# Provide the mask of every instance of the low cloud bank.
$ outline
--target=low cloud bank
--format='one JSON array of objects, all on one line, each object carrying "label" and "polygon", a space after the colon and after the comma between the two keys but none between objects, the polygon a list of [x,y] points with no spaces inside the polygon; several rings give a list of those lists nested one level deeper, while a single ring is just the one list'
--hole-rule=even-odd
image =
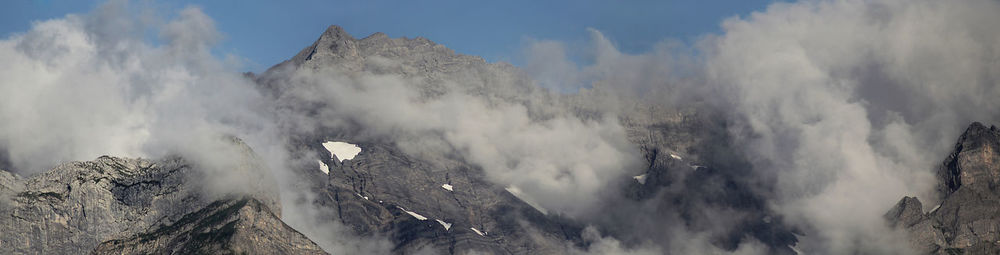
[{"label": "low cloud bank", "polygon": [[552,81],[572,81],[568,84],[597,84],[622,94],[650,91],[669,106],[689,103],[677,97],[707,98],[705,107],[733,114],[729,119],[735,124],[730,135],[737,140],[753,166],[752,178],[773,186],[773,192],[764,193],[775,210],[785,215],[790,223],[805,229],[798,248],[809,253],[893,253],[906,246],[903,238],[886,227],[880,215],[904,195],[919,195],[924,201],[935,201],[933,169],[941,162],[962,130],[973,121],[1000,122],[1000,83],[1000,35],[993,28],[1000,24],[1000,3],[993,1],[869,1],[837,0],[771,4],[766,10],[724,20],[722,34],[706,36],[693,46],[674,47],[675,43],[665,42],[646,54],[629,55],[618,52],[599,32],[593,32],[592,65],[578,66],[560,57],[562,43],[542,41],[530,47],[538,81],[564,91],[566,86]]}]

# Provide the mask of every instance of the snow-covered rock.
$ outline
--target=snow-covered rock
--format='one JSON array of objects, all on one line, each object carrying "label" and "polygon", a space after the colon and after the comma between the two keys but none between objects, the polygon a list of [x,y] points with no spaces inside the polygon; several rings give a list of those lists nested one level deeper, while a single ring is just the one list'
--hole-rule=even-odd
[{"label": "snow-covered rock", "polygon": [[452,225],[451,223],[448,223],[439,219],[436,219],[437,222],[442,225],[445,229],[445,230],[449,230]]},{"label": "snow-covered rock", "polygon": [[357,145],[344,142],[337,142],[330,141],[322,143],[324,148],[328,150],[331,154],[331,159],[335,156],[341,162],[344,160],[348,160],[352,159],[363,150]]}]

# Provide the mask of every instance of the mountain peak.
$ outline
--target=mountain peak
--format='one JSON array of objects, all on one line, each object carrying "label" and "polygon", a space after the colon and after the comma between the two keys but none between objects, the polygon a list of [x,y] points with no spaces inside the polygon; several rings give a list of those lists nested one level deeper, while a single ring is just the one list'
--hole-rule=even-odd
[{"label": "mountain peak", "polygon": [[352,41],[357,40],[348,33],[341,27],[337,25],[330,25],[326,30],[321,36],[319,40],[346,41]]},{"label": "mountain peak", "polygon": [[310,60],[320,58],[343,59],[355,59],[359,58],[357,40],[341,27],[336,25],[331,25],[326,30],[313,44],[300,51],[296,56],[292,58],[292,62],[296,65],[300,65]]},{"label": "mountain peak", "polygon": [[[405,37],[391,38],[385,33],[377,32],[361,39],[355,38],[341,27],[336,25],[330,25],[314,43],[302,50],[293,58],[278,65],[268,70],[287,70],[274,68],[281,66],[290,66],[296,68],[304,65],[308,69],[318,69],[334,67],[346,72],[373,71],[380,73],[387,73],[413,75],[419,70],[424,73],[434,72],[449,73],[457,69],[466,68],[472,65],[487,64],[481,57],[458,54],[444,46],[420,36],[411,39]],[[386,61],[377,61],[371,62],[366,60],[373,57],[377,57],[381,60],[391,60],[395,65],[383,65]]]},{"label": "mountain peak", "polygon": [[924,215],[922,208],[922,203],[915,197],[906,196],[902,199],[888,212],[884,216],[889,222],[892,227],[902,226],[903,227],[909,227],[924,219]]},{"label": "mountain peak", "polygon": [[941,197],[946,196],[964,186],[972,188],[983,187],[995,187],[1000,186],[1000,150],[1000,130],[996,126],[986,127],[983,123],[973,122],[960,137],[952,154],[948,156],[938,171],[938,176],[941,180],[939,190]]}]

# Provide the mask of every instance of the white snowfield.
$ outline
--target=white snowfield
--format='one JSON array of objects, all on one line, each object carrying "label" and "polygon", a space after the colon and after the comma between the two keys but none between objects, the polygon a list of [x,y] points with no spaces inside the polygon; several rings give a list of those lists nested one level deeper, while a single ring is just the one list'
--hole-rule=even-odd
[{"label": "white snowfield", "polygon": [[397,206],[397,208],[403,211],[417,219],[423,221],[423,220],[427,220],[428,218],[414,212],[410,211],[407,210],[401,207]]},{"label": "white snowfield", "polygon": [[352,159],[362,151],[362,149],[356,145],[344,142],[337,142],[330,141],[322,143],[324,148],[328,150],[331,154],[331,159],[335,154],[341,163],[344,160],[348,160]]},{"label": "white snowfield", "polygon": [[474,228],[469,228],[476,233],[481,236],[485,236],[483,232],[480,231],[473,227]]},{"label": "white snowfield", "polygon": [[325,174],[329,174],[329,169],[328,165],[323,162],[324,161],[318,160],[317,161],[319,164],[319,170],[323,172]]},{"label": "white snowfield", "polygon": [[446,231],[449,230],[452,225],[451,223],[448,223],[439,219],[436,219],[437,222],[443,226],[446,230]]},{"label": "white snowfield", "polygon": [[645,174],[641,174],[643,175],[633,176],[633,177],[637,182],[641,184],[645,184],[646,179],[647,175]]},{"label": "white snowfield", "polygon": [[683,159],[679,156],[674,154],[670,154],[671,157],[678,160],[682,160]]},{"label": "white snowfield", "polygon": [[794,251],[797,255],[801,255],[803,253],[794,245],[788,245],[788,247]]},{"label": "white snowfield", "polygon": [[453,191],[453,186],[449,184],[443,184],[441,187],[446,190],[451,191]]}]

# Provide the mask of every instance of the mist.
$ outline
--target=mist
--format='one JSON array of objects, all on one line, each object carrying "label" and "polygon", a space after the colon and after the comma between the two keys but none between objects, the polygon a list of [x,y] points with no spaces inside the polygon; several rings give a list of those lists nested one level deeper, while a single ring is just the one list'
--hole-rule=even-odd
[{"label": "mist", "polygon": [[[539,42],[529,49],[558,54],[534,54],[529,66],[549,67],[533,73],[543,85],[566,91],[566,84],[553,84],[552,80],[566,80],[578,85],[582,79],[624,93],[653,90],[671,96],[659,96],[663,105],[691,104],[676,96],[709,99],[701,106],[728,113],[735,124],[730,133],[753,164],[753,180],[773,186],[775,192],[764,192],[773,209],[785,216],[790,223],[805,230],[798,247],[808,253],[905,253],[905,238],[885,226],[881,215],[904,195],[917,195],[931,208],[936,204],[933,171],[948,153],[961,131],[973,121],[996,123],[1000,113],[997,107],[1000,37],[993,28],[1000,23],[1000,3],[993,1],[805,1],[771,4],[766,10],[722,21],[722,34],[708,35],[688,46],[660,47],[636,56],[620,53],[601,33],[592,31],[591,65],[577,66],[557,53],[573,52],[557,42]],[[698,52],[685,58],[664,57]],[[677,45],[668,40],[660,45]]]},{"label": "mist", "polygon": [[[514,74],[464,70],[436,80],[377,71],[401,69],[401,63],[376,58],[364,63],[372,72],[303,68],[274,74],[284,93],[275,98],[260,92],[257,82],[240,72],[240,56],[220,56],[212,47],[225,37],[202,11],[192,6],[165,17],[148,8],[119,1],[106,2],[91,13],[35,22],[29,31],[0,40],[0,154],[0,166],[24,176],[42,172],[67,161],[90,160],[102,155],[154,158],[182,154],[221,174],[207,180],[227,192],[239,192],[247,181],[224,173],[233,157],[212,154],[232,144],[214,142],[224,135],[238,136],[256,151],[279,185],[284,220],[332,253],[389,252],[392,244],[383,237],[359,237],[310,203],[315,195],[296,184],[304,182],[293,169],[303,162],[313,163],[319,156],[291,144],[289,134],[316,134],[333,130],[361,139],[392,142],[409,155],[429,159],[453,155],[482,170],[487,180],[500,187],[517,187],[522,198],[546,212],[586,222],[618,198],[623,181],[646,170],[640,149],[631,143],[620,120],[638,103],[668,108],[691,108],[729,123],[726,135],[749,170],[743,179],[783,221],[801,231],[796,248],[811,254],[906,254],[906,237],[885,225],[882,214],[904,195],[917,195],[929,208],[937,204],[933,170],[944,159],[961,131],[973,121],[1000,123],[1000,32],[1000,2],[984,0],[936,1],[893,1],[829,0],[771,4],[765,10],[723,20],[719,34],[707,34],[690,44],[667,38],[645,53],[626,54],[598,30],[590,29],[591,44],[577,50],[562,42],[535,38],[524,49],[526,63]],[[583,233],[591,247],[576,252],[596,254],[722,253],[761,254],[767,251],[758,240],[742,241],[734,251],[713,247],[711,237],[728,229],[686,227],[674,211],[636,210],[651,221],[678,225],[642,242],[629,243],[601,233],[599,221]],[[659,208],[655,200],[637,201],[619,209]],[[701,212],[739,219],[740,213],[704,207]],[[582,99],[593,112],[585,115],[574,108]],[[574,62],[574,52],[583,52],[588,61]],[[302,113],[305,107],[318,106],[316,111]]]}]

